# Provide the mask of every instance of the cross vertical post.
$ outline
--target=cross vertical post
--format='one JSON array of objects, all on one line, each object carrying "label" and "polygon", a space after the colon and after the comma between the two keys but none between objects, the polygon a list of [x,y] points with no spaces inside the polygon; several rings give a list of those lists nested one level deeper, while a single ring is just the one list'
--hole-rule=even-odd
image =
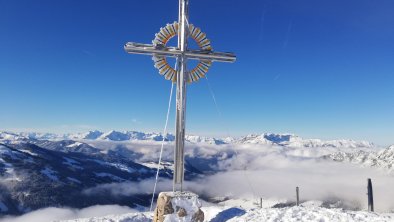
[{"label": "cross vertical post", "polygon": [[188,19],[188,0],[179,0],[179,18],[178,43],[178,47],[181,53],[177,58],[177,68],[178,66],[177,75],[176,112],[176,121],[175,146],[174,159],[175,161],[173,183],[173,191],[176,191],[176,186],[180,185],[181,192],[183,188],[184,172],[184,152],[185,130],[186,99],[186,83],[187,79],[186,73],[187,67],[187,59],[185,53],[187,49],[188,27],[187,21]]}]

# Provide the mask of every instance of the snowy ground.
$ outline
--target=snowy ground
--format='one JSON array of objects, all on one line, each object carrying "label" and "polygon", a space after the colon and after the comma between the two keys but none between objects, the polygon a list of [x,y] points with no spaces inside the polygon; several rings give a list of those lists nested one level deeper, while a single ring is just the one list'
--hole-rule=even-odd
[{"label": "snowy ground", "polygon": [[241,216],[235,217],[226,221],[268,221],[309,221],[313,222],[317,221],[321,222],[330,221],[344,221],[348,222],[355,221],[364,221],[368,222],[375,221],[394,221],[394,214],[380,214],[370,213],[362,211],[347,211],[340,209],[329,209],[318,207],[288,207],[279,209],[278,208],[264,209],[254,209],[247,212]]},{"label": "snowy ground", "polygon": [[[226,207],[213,206],[209,207],[203,207],[206,222],[239,222],[243,221],[254,222],[258,222],[265,221],[269,222],[280,221],[286,222],[297,221],[325,222],[338,221],[354,222],[390,221],[394,221],[394,214],[379,214],[362,211],[348,211],[340,209],[330,209],[319,207],[307,207],[299,206],[301,207],[267,208],[259,209],[257,208],[246,210],[242,208],[232,207]],[[149,221],[153,218],[151,213],[129,213],[131,214],[117,215],[111,215],[103,217],[99,217],[82,219],[71,220],[67,222],[142,222]]]},{"label": "snowy ground", "polygon": [[[330,208],[322,207],[322,201],[308,201],[303,203],[299,206],[277,207],[279,203],[284,203],[279,200],[270,199],[268,200],[263,200],[262,208],[255,205],[258,202],[245,199],[232,199],[215,204],[202,201],[202,210],[205,216],[204,222],[293,222],[295,221],[310,222],[372,222],[376,221],[383,222],[394,222],[394,213],[374,213],[363,210],[359,211],[349,210],[345,210],[341,208]],[[153,216],[153,212],[138,212],[134,209],[112,205],[102,206],[91,207],[79,210],[73,209],[48,208],[26,214],[20,217],[12,218],[11,217],[0,219],[1,222],[50,222],[54,221],[61,222],[145,222],[152,221]],[[168,222],[187,222],[176,219],[165,221]]]},{"label": "snowy ground", "polygon": [[[245,199],[231,199],[215,204],[202,201],[202,210],[205,216],[205,222],[291,222],[295,221],[316,222],[371,222],[375,221],[384,222],[394,221],[394,213],[375,213],[364,211],[358,211],[346,210],[339,208],[330,208],[321,207],[322,201],[309,201],[302,203],[298,206],[275,208],[274,206],[279,203],[284,203],[280,200],[270,199],[262,201],[262,208],[257,206],[257,201],[253,201]],[[102,217],[85,218],[63,221],[61,222],[144,222],[152,220],[153,214],[149,212],[139,212],[117,215],[110,215]],[[168,222],[182,222],[177,219],[165,221]]]}]

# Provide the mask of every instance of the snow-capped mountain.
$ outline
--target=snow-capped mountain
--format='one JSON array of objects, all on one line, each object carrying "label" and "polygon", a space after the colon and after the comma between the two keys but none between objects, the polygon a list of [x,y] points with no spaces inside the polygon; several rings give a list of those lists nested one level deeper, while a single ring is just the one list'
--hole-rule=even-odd
[{"label": "snow-capped mountain", "polygon": [[[103,185],[115,183],[130,183],[152,178],[156,173],[156,165],[149,166],[149,164],[134,162],[137,157],[133,158],[133,152],[121,147],[105,152],[86,143],[70,140],[42,140],[21,138],[17,135],[1,134],[0,149],[0,215],[19,214],[46,207],[55,206],[63,206],[75,208],[81,208],[94,205],[117,204],[133,207],[138,205],[147,206],[151,197],[149,193],[141,192],[137,194],[119,195],[114,196],[108,191],[88,195],[84,191]],[[201,172],[188,163],[185,163],[185,178],[190,180],[197,177]],[[172,178],[171,163],[167,168],[165,164],[160,169],[160,178]],[[147,191],[152,187],[148,186]]]},{"label": "snow-capped mountain", "polygon": [[[124,161],[118,165],[102,156],[97,156],[87,155],[77,152],[63,152],[46,149],[33,144],[23,143],[15,145],[0,145],[0,158],[1,194],[2,202],[5,206],[5,212],[0,212],[0,214],[18,214],[40,208],[50,206],[68,206],[73,207],[94,205],[99,203],[104,204],[118,203],[119,199],[108,196],[93,196],[83,195],[82,191],[87,188],[101,184],[114,182],[129,181],[135,181],[152,176],[154,171],[142,165],[137,164],[130,161]],[[138,204],[146,204],[141,197],[128,197]],[[133,169],[133,173],[125,171],[125,169]],[[127,202],[126,198],[123,202]],[[78,201],[81,199],[85,201]]]},{"label": "snow-capped mountain", "polygon": [[[216,145],[227,144],[249,144],[272,145],[291,147],[321,147],[354,148],[372,148],[376,146],[373,143],[365,141],[358,141],[342,139],[343,140],[332,140],[326,141],[318,139],[304,139],[293,134],[283,134],[266,133],[262,134],[252,134],[238,138],[229,137],[225,138],[206,137],[194,135],[186,135],[185,139],[187,142],[196,144],[200,143]],[[117,141],[162,141],[164,136],[160,133],[147,133],[135,131],[124,131],[122,132],[113,130],[105,133],[97,130],[84,133],[59,135],[47,133],[20,133],[0,132],[0,140],[21,140],[25,139],[48,140],[94,140]],[[167,134],[165,137],[165,141],[174,141],[175,136],[171,134]]]},{"label": "snow-capped mountain", "polygon": [[[29,139],[35,139],[48,140],[59,139],[59,135],[51,133],[40,133],[32,132],[28,132],[26,133],[20,133],[20,135]],[[64,136],[61,137],[65,138]]]},{"label": "snow-capped mountain", "polygon": [[368,152],[361,150],[354,152],[338,152],[334,153],[324,156],[324,158],[328,158],[340,162],[350,162],[356,164],[360,164],[368,167],[372,167],[392,171],[394,170],[394,145],[392,145],[387,148],[376,152]]},{"label": "snow-capped mountain", "polygon": [[[97,139],[101,140],[118,141],[139,140],[160,141],[164,140],[163,139],[163,135],[160,133],[146,133],[134,131],[127,131],[121,132],[113,130],[106,133],[104,133]],[[165,139],[167,141],[172,141],[174,140],[174,136],[168,133]]]},{"label": "snow-capped mountain", "polygon": [[84,133],[72,134],[67,137],[70,139],[80,139],[93,140],[97,139],[104,134],[103,133],[103,132],[96,130],[92,131],[89,131]]},{"label": "snow-capped mountain", "polygon": [[210,137],[206,137],[191,135],[186,135],[185,138],[186,141],[192,143],[201,143],[212,144],[217,145],[226,144],[228,143],[224,141],[226,140],[221,139],[218,139]]},{"label": "snow-capped mountain", "polygon": [[276,145],[292,147],[329,147],[350,148],[371,148],[376,146],[374,144],[366,141],[342,140],[335,140],[325,141],[318,139],[304,139],[298,136],[291,134],[281,134],[265,133],[260,135],[254,134],[249,135],[236,140],[235,139],[236,143],[247,144],[257,144],[272,145]]},{"label": "snow-capped mountain", "polygon": [[26,137],[22,135],[17,133],[7,132],[0,132],[0,140],[3,141],[13,141],[25,139]]},{"label": "snow-capped mountain", "polygon": [[126,132],[124,133],[112,130],[112,131],[102,134],[99,138],[99,139],[104,140],[119,141],[123,141],[130,140],[131,136]]}]

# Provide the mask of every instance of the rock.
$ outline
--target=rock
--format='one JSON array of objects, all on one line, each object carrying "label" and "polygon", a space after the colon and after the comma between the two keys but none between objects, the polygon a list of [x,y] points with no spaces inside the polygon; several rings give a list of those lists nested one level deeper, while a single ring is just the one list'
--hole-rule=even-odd
[{"label": "rock", "polygon": [[153,222],[163,222],[164,220],[164,216],[170,214],[174,213],[174,210],[171,201],[172,197],[168,195],[165,194],[167,193],[160,193],[157,202],[157,206],[154,212],[154,215]]},{"label": "rock", "polygon": [[183,208],[179,208],[179,210],[177,212],[178,217],[185,217],[187,214],[186,210]]},{"label": "rock", "polygon": [[204,213],[200,208],[193,216],[191,221],[194,222],[203,222],[204,220]]},{"label": "rock", "polygon": [[163,192],[159,194],[157,202],[157,206],[154,212],[153,222],[167,222],[180,221],[203,222],[204,220],[204,212],[200,209],[201,205],[198,199],[198,195],[190,192]]}]

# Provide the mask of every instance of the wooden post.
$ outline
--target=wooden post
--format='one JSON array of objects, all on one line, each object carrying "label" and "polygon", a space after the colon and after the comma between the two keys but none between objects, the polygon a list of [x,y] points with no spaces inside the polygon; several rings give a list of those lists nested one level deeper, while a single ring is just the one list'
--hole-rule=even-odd
[{"label": "wooden post", "polygon": [[260,207],[262,210],[262,198],[260,198]]},{"label": "wooden post", "polygon": [[368,194],[367,192],[368,196],[368,211],[374,212],[374,206],[373,197],[373,193],[372,182],[370,178],[368,178],[368,188],[367,186]]},{"label": "wooden post", "polygon": [[299,206],[299,187],[296,187],[296,206]]}]

